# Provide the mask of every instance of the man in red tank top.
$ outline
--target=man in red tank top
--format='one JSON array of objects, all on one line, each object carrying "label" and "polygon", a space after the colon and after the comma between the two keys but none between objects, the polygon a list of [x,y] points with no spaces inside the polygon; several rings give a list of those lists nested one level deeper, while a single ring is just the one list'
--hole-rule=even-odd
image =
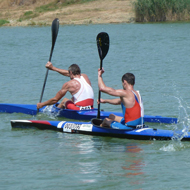
[{"label": "man in red tank top", "polygon": [[134,126],[143,124],[143,105],[140,94],[136,91],[134,89],[135,80],[135,76],[131,73],[127,73],[123,75],[122,80],[123,89],[115,89],[106,86],[102,78],[102,75],[104,72],[103,68],[101,71],[99,68],[98,73],[98,82],[99,90],[112,96],[118,97],[120,98],[112,99],[101,99],[100,102],[103,103],[108,103],[112,104],[117,105],[121,104],[122,107],[123,117],[120,117],[113,114],[110,114],[109,118],[105,118],[101,126],[105,127],[108,126],[112,128],[121,129],[125,129]]},{"label": "man in red tank top", "polygon": [[93,108],[94,97],[94,93],[92,87],[91,88],[91,83],[87,75],[85,74],[81,74],[81,72],[80,67],[76,64],[72,64],[69,68],[68,70],[60,69],[53,66],[51,62],[48,62],[46,65],[47,68],[51,70],[55,71],[65,76],[70,77],[71,80],[63,84],[62,88],[57,93],[54,97],[42,103],[38,103],[37,105],[37,109],[44,107],[42,106],[51,105],[56,103],[62,98],[62,96],[63,98],[68,91],[72,95],[72,99],[64,98],[63,101],[57,106],[60,108],[64,108],[77,110],[84,109],[89,109]]}]

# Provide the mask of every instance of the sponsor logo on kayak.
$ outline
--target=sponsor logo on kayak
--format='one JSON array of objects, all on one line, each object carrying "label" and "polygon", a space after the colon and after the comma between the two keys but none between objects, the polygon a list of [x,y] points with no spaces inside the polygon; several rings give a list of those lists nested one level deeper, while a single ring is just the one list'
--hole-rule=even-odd
[{"label": "sponsor logo on kayak", "polygon": [[80,130],[80,128],[81,124],[70,123],[66,123],[64,126],[63,131],[66,132],[74,132],[76,130]]},{"label": "sponsor logo on kayak", "polygon": [[80,128],[80,130],[85,131],[92,131],[92,129],[93,125],[91,124],[82,124]]},{"label": "sponsor logo on kayak", "polygon": [[70,133],[78,131],[92,131],[92,129],[93,125],[91,124],[80,124],[70,123],[66,123],[64,126],[63,131],[66,132],[70,132]]}]

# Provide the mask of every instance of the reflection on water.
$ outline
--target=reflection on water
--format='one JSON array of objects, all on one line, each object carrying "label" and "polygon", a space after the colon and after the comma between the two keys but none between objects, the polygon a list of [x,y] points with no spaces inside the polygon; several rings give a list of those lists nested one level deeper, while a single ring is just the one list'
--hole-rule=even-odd
[{"label": "reflection on water", "polygon": [[[142,143],[132,142],[126,139],[121,139],[105,137],[92,136],[88,135],[72,134],[57,133],[59,138],[64,140],[64,143],[60,141],[59,145],[61,149],[69,150],[73,154],[69,159],[66,155],[62,158],[67,160],[67,165],[72,165],[73,168],[75,168],[75,173],[72,172],[72,175],[80,175],[80,179],[82,183],[95,183],[100,180],[107,181],[111,180],[113,184],[118,178],[122,179],[128,177],[126,183],[136,185],[143,184],[144,180],[144,173],[143,169],[145,165],[144,158],[144,153],[142,148],[140,147]],[[73,135],[76,137],[74,142],[71,140]],[[150,144],[148,141],[144,144]]]},{"label": "reflection on water", "polygon": [[125,165],[127,166],[122,166],[122,169],[127,171],[126,172],[124,175],[125,176],[129,178],[132,178],[130,182],[130,184],[134,184],[138,185],[139,184],[143,184],[143,182],[144,182],[142,177],[144,176],[143,168],[145,165],[143,158],[143,150],[136,144],[138,143],[130,143],[126,145],[126,149],[127,157],[128,157],[125,161]]}]

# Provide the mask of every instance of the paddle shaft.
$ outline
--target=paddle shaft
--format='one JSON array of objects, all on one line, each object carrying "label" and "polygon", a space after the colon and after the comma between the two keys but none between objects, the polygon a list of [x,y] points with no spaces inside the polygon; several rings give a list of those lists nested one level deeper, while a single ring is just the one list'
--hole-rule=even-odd
[{"label": "paddle shaft", "polygon": [[[48,68],[47,68],[45,77],[43,86],[41,95],[40,100],[41,103],[42,99],[45,87],[46,83],[49,70]],[[49,59],[49,62],[51,62],[51,60],[52,56],[55,43],[56,42],[52,43],[52,46]]]},{"label": "paddle shaft", "polygon": [[[59,21],[56,17],[52,23],[52,45],[50,53],[49,62],[51,62],[51,60],[55,44],[58,32],[59,26]],[[46,83],[49,69],[47,68],[45,77],[42,90],[40,98],[40,101],[39,102],[41,103],[43,95],[45,88]],[[37,114],[39,111],[39,109],[37,109]]]},{"label": "paddle shaft", "polygon": [[[46,83],[49,70],[48,68],[47,68],[45,77],[43,85],[42,92],[40,98],[40,103],[41,103],[43,95],[45,88]],[[51,62],[52,52],[53,54],[53,47],[52,47],[50,55],[49,62]]]},{"label": "paddle shaft", "polygon": [[[98,102],[99,100],[98,109],[97,118],[100,119],[100,103],[101,95],[101,91],[99,89]],[[100,63],[100,68],[102,71],[102,62],[103,60],[101,58]]]}]

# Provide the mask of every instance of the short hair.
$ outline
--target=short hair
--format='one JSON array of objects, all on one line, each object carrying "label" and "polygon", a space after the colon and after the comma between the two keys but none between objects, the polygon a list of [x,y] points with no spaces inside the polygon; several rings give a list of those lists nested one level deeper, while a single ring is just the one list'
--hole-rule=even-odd
[{"label": "short hair", "polygon": [[69,73],[70,71],[74,74],[72,75],[80,75],[81,73],[80,67],[76,64],[72,64],[68,69]]},{"label": "short hair", "polygon": [[122,81],[123,83],[125,79],[129,84],[134,85],[135,83],[135,78],[134,74],[130,73],[125,73],[122,77]]}]

